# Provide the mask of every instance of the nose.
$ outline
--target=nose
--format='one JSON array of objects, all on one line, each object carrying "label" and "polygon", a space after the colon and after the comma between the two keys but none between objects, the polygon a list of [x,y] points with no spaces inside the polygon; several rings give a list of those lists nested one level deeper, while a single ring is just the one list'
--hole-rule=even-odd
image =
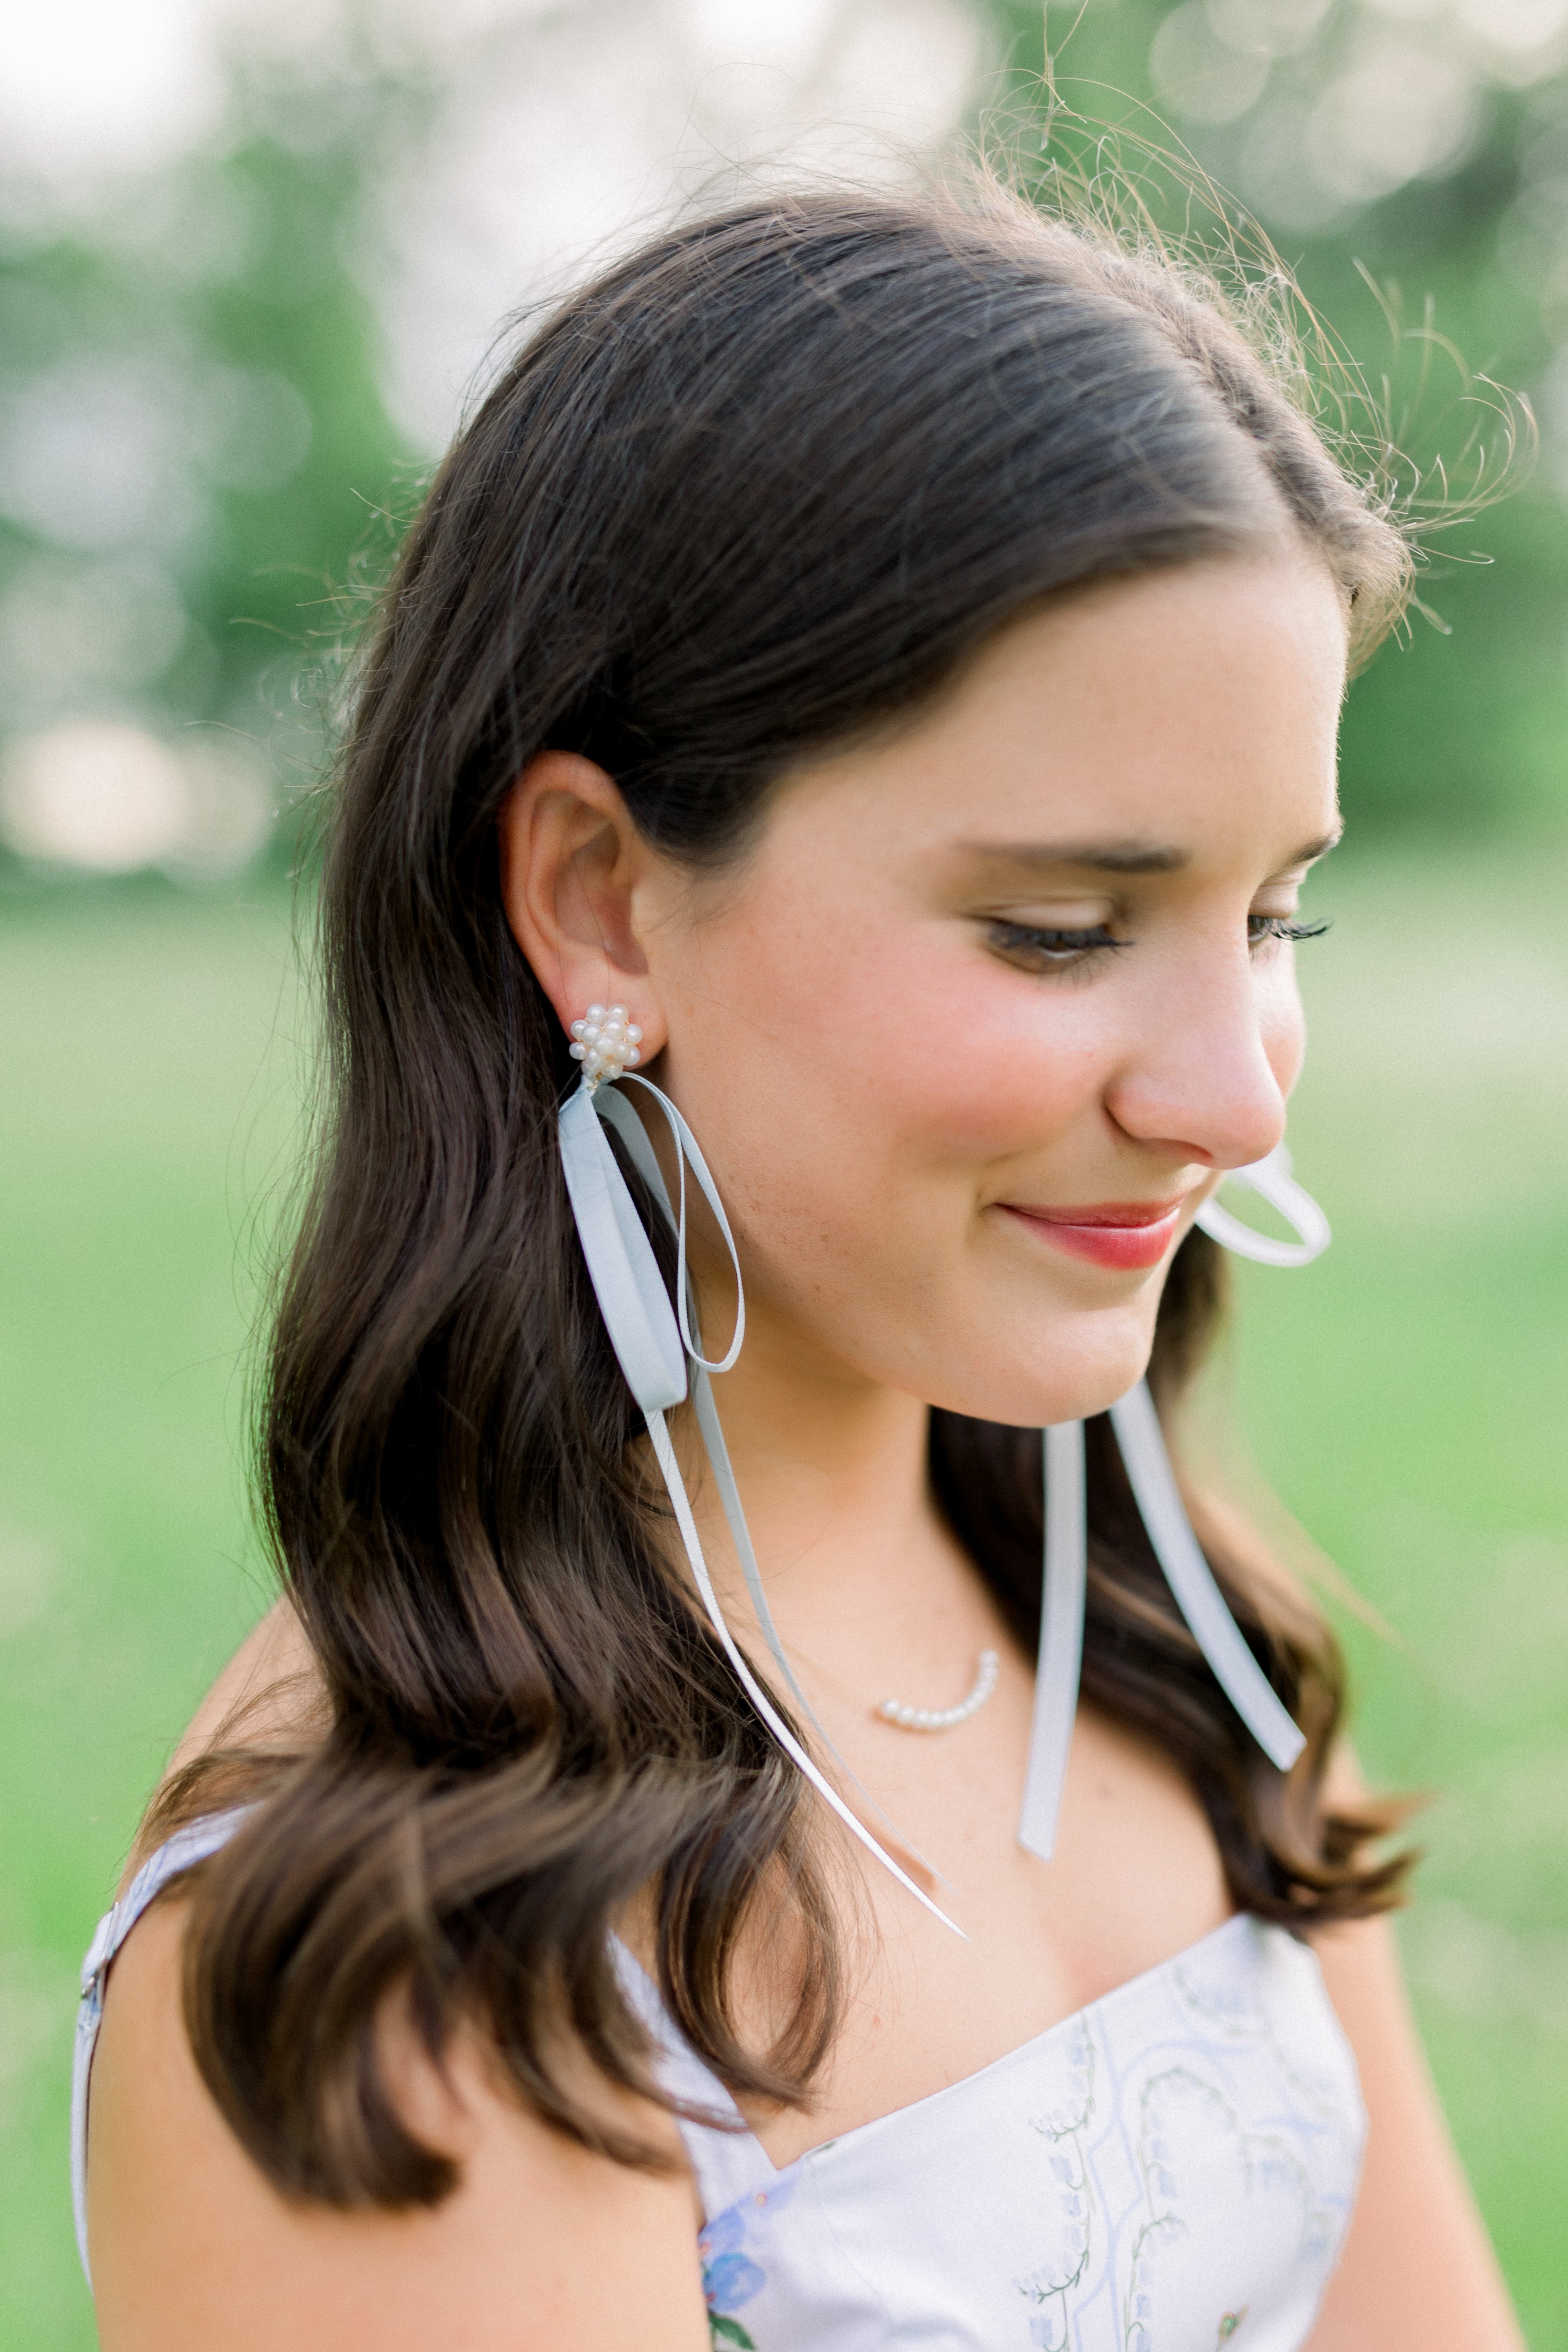
[{"label": "nose", "polygon": [[1151,984],[1142,995],[1137,1037],[1104,1096],[1107,1112],[1125,1133],[1141,1143],[1157,1146],[1182,1160],[1221,1169],[1246,1166],[1265,1157],[1284,1136],[1288,1096],[1299,1070],[1303,1045],[1302,1015],[1293,977],[1282,958],[1261,967],[1226,940],[1150,976]]}]

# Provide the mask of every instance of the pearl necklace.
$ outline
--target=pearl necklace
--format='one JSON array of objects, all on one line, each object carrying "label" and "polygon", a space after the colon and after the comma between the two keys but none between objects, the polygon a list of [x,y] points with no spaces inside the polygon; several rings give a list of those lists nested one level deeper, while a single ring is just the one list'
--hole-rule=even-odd
[{"label": "pearl necklace", "polygon": [[875,1711],[881,1719],[905,1729],[932,1733],[953,1727],[974,1716],[993,1694],[998,1679],[999,1657],[995,1650],[986,1649],[980,1654],[976,1681],[968,1696],[956,1706],[940,1711],[911,1707],[891,1699],[883,1700]]}]

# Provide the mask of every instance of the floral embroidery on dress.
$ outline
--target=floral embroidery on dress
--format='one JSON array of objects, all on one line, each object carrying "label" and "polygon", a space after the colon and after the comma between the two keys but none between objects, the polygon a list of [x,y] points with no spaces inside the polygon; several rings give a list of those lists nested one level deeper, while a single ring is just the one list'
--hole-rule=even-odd
[{"label": "floral embroidery on dress", "polygon": [[1059,2352],[1067,2341],[1067,2296],[1081,2282],[1089,2263],[1092,2200],[1081,2136],[1094,2116],[1094,2052],[1086,2023],[1079,2021],[1066,2049],[1066,2081],[1045,2114],[1030,2117],[1030,2128],[1050,2143],[1049,2170],[1054,2186],[1044,2233],[1048,2250],[1035,2270],[1013,2282],[1029,2307],[1028,2343],[1038,2352]]},{"label": "floral embroidery on dress", "polygon": [[[1124,2336],[1126,2352],[1159,2352],[1237,2261],[1266,2244],[1284,2275],[1295,2265],[1318,2263],[1332,2247],[1331,2219],[1320,2207],[1306,2168],[1277,2137],[1248,2132],[1217,2086],[1187,2066],[1173,2066],[1146,2084],[1141,2101],[1139,2152],[1150,2216],[1135,2240],[1126,2294]],[[1223,2352],[1247,2318],[1247,2304],[1216,2312],[1216,2352]]]},{"label": "floral embroidery on dress", "polygon": [[798,2179],[793,2170],[781,2176],[773,2188],[752,2192],[713,2218],[703,2229],[698,2240],[711,2345],[735,2347],[735,2352],[758,2352],[753,2336],[733,2315],[752,2303],[767,2284],[767,2272],[752,2256],[759,2249],[752,2235],[752,2252],[746,2252],[748,2238],[791,2201]]},{"label": "floral embroidery on dress", "polygon": [[[1343,2094],[1342,2076],[1332,2068],[1303,2063],[1300,2053],[1287,2048],[1275,2021],[1281,2005],[1276,2002],[1273,2016],[1264,2003],[1258,1979],[1240,1987],[1213,1969],[1212,1959],[1206,1969],[1196,1961],[1178,1959],[1173,1966],[1173,1986],[1184,2007],[1213,2032],[1237,2042],[1267,2044],[1287,2082],[1300,2094],[1310,2114],[1331,2122],[1342,2110]],[[1315,2047],[1321,2058],[1324,2045],[1314,2036]]]}]

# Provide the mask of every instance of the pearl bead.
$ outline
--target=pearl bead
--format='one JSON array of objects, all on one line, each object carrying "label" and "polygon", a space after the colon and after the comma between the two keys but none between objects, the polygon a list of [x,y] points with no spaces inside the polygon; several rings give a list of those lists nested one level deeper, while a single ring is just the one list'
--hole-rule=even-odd
[{"label": "pearl bead", "polygon": [[938,1732],[958,1727],[976,1714],[994,1694],[999,1676],[999,1656],[995,1651],[986,1650],[980,1654],[976,1680],[968,1696],[952,1707],[938,1710],[917,1708],[891,1700],[883,1700],[876,1710],[879,1717],[902,1728],[927,1733]]}]

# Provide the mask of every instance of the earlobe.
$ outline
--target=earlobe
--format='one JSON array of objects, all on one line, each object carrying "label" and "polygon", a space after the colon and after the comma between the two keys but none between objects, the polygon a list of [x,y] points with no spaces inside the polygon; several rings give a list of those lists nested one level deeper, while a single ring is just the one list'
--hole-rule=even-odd
[{"label": "earlobe", "polygon": [[499,879],[504,909],[514,937],[566,1030],[595,1001],[624,1003],[647,1037],[643,1058],[651,1058],[666,1041],[661,1013],[649,984],[648,962],[638,936],[636,898],[649,856],[614,781],[597,765],[576,754],[548,750],[530,761],[498,811]]}]

